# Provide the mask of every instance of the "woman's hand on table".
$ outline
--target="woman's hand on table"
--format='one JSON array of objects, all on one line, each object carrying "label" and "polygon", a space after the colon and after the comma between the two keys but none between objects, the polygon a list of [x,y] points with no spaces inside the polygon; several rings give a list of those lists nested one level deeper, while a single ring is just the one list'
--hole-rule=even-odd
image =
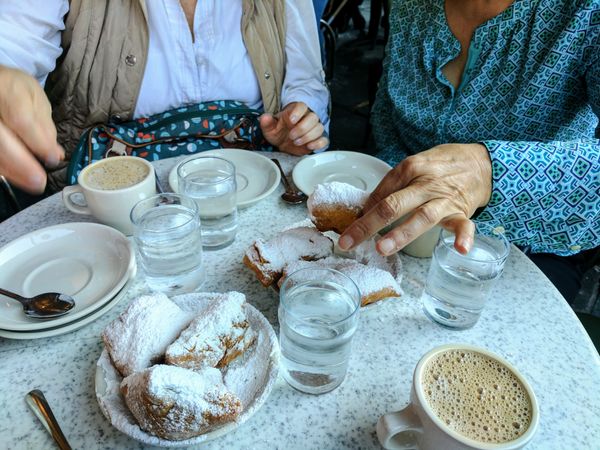
[{"label": "woman's hand on table", "polygon": [[345,250],[352,248],[403,216],[410,213],[406,220],[385,235],[377,242],[377,250],[384,255],[389,255],[398,251],[422,234],[437,224],[456,233],[455,248],[465,255],[473,245],[474,225],[469,219],[479,207],[485,206],[489,200],[492,188],[492,174],[491,161],[486,147],[480,144],[444,144],[407,158],[385,176],[371,195],[364,208],[364,215],[347,228],[339,240],[340,247]]},{"label": "woman's hand on table", "polygon": [[5,176],[11,183],[23,189],[33,193],[40,193],[44,190],[46,183],[46,172],[41,164],[51,168],[56,166],[64,157],[64,151],[57,142],[57,132],[51,116],[51,106],[42,88],[36,79],[20,70],[8,68],[0,65],[0,174]]},{"label": "woman's hand on table", "polygon": [[324,134],[324,128],[318,116],[308,108],[307,104],[300,102],[292,102],[285,106],[278,114],[274,115],[266,113],[260,117],[260,123],[263,134],[267,141],[283,152],[298,156],[304,155],[327,146],[330,140]]}]

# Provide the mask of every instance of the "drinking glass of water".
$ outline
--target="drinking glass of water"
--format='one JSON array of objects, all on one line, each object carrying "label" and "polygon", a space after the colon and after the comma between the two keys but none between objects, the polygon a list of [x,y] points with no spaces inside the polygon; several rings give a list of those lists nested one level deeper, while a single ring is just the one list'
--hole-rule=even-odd
[{"label": "drinking glass of water", "polygon": [[238,223],[237,219],[236,192],[237,188],[235,167],[231,162],[219,157],[209,156],[198,156],[179,165],[177,169],[179,192],[194,199],[197,203],[202,225],[202,242],[205,249],[219,249],[230,245],[235,239]]},{"label": "drinking glass of water", "polygon": [[204,272],[202,264],[202,244],[200,220],[196,203],[190,198],[176,194],[165,193],[150,197],[137,203],[131,211],[131,220],[134,226],[134,242],[138,256],[138,265],[144,273],[147,283],[151,289],[169,294],[175,294],[195,291],[204,281]]},{"label": "drinking glass of water", "polygon": [[481,314],[488,296],[497,279],[501,276],[510,249],[510,245],[503,233],[503,227],[493,227],[484,223],[477,223],[473,247],[467,255],[460,254],[454,247],[454,233],[442,229],[434,251],[423,295],[423,305],[426,315],[436,322],[446,327],[456,329],[466,329],[474,326]]},{"label": "drinking glass of water", "polygon": [[358,324],[358,313],[360,306],[360,291],[352,280],[338,271],[326,268],[318,269],[300,269],[286,277],[280,291],[280,302],[278,313],[280,328],[280,341],[283,376],[290,385],[300,391],[312,394],[321,394],[332,390],[341,384],[346,375],[351,349],[351,341]]}]

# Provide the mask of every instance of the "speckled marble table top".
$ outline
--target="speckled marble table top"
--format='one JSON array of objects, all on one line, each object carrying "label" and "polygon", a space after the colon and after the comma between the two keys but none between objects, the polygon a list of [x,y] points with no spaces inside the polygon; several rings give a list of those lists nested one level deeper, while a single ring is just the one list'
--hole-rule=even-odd
[{"label": "speckled marble table top", "polygon": [[[375,435],[375,424],[383,413],[403,408],[408,402],[412,372],[420,356],[436,345],[459,342],[482,346],[501,355],[516,366],[530,382],[538,398],[541,412],[538,432],[528,447],[532,449],[600,449],[600,358],[580,323],[563,298],[543,275],[522,253],[513,248],[504,273],[495,288],[480,320],[474,328],[464,331],[448,331],[424,317],[419,299],[430,260],[401,255],[405,272],[403,282],[404,296],[362,309],[346,381],[337,389],[321,396],[302,394],[289,387],[280,377],[266,403],[250,420],[226,436],[202,445],[202,449],[362,449],[381,448]],[[101,330],[122,311],[132,299],[148,290],[139,274],[122,301],[104,315],[81,329],[60,336],[31,340],[0,340],[0,449],[41,449],[56,448],[49,435],[25,404],[24,395],[36,387],[44,392],[71,445],[76,449],[136,449],[145,447],[114,429],[102,414],[95,399],[94,384],[95,366],[103,347],[100,337]],[[281,185],[271,196],[239,214],[240,227],[236,242],[226,249],[205,253],[207,279],[204,289],[210,291],[238,290],[245,293],[249,302],[256,306],[277,329],[277,296],[273,290],[263,288],[241,262],[243,251],[258,237],[268,237],[283,227],[306,218],[306,206],[288,206],[278,197],[283,191]],[[59,223],[93,220],[67,212],[59,195],[54,195],[0,224],[0,246],[28,232]],[[157,163],[157,171],[165,187],[168,173],[177,160],[164,160]],[[288,172],[298,159],[286,155],[276,154]]]}]

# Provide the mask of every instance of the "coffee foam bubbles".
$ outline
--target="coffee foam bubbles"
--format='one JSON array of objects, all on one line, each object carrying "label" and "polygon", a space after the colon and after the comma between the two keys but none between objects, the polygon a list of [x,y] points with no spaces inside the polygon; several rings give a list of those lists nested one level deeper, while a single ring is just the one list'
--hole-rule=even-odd
[{"label": "coffee foam bubbles", "polygon": [[136,160],[115,158],[106,160],[106,162],[92,166],[86,173],[84,179],[85,183],[94,189],[105,190],[115,190],[129,187],[139,183],[145,179],[149,172],[149,168],[143,163]]},{"label": "coffee foam bubbles", "polygon": [[529,428],[532,418],[532,406],[530,398],[524,386],[511,370],[501,363],[483,354],[466,350],[450,350],[441,353],[429,360],[423,371],[421,382],[426,400],[436,415],[453,430],[462,435],[480,442],[496,443],[507,442],[518,438]]}]

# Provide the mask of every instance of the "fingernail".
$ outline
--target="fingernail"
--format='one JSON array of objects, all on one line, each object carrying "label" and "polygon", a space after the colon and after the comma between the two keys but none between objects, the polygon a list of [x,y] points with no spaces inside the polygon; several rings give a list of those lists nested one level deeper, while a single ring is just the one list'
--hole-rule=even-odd
[{"label": "fingernail", "polygon": [[455,243],[455,247],[459,252],[460,253],[464,255],[468,254],[471,248],[471,243],[469,239],[461,239]]},{"label": "fingernail", "polygon": [[394,252],[396,248],[395,242],[391,239],[387,238],[379,242],[379,245],[378,243],[380,249],[383,253],[388,254]]},{"label": "fingernail", "polygon": [[293,124],[295,124],[298,120],[299,119],[297,115],[294,114],[290,116],[290,119]]},{"label": "fingernail", "polygon": [[354,242],[351,236],[346,235],[341,237],[340,238],[338,242],[339,247],[343,250],[346,250],[353,246]]},{"label": "fingernail", "polygon": [[297,135],[295,132],[290,132],[289,137],[292,141],[296,140],[298,136]]},{"label": "fingernail", "polygon": [[294,139],[294,143],[297,147],[298,146],[302,145],[302,139],[296,139],[295,141]]}]

